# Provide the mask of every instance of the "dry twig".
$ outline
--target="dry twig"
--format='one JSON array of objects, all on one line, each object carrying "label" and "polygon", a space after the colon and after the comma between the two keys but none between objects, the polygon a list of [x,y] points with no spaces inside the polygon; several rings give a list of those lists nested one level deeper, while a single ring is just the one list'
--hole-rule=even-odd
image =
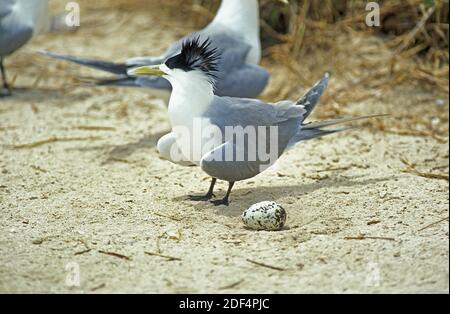
[{"label": "dry twig", "polygon": [[286,271],[287,269],[275,266],[270,265],[263,263],[251,260],[252,259],[245,259],[249,262],[262,267],[268,268],[273,270],[282,271]]}]

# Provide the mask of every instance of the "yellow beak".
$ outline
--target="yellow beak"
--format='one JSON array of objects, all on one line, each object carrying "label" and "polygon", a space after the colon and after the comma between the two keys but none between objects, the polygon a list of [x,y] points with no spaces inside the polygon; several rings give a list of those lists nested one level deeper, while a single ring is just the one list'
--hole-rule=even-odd
[{"label": "yellow beak", "polygon": [[128,75],[135,76],[163,76],[167,74],[168,73],[166,73],[160,69],[160,65],[157,65],[153,66],[144,66],[135,68],[128,71]]}]

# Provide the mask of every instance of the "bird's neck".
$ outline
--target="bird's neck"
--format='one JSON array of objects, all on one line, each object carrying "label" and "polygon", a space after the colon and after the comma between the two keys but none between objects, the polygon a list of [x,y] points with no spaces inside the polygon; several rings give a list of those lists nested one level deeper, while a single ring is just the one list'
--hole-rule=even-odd
[{"label": "bird's neck", "polygon": [[203,113],[207,111],[213,101],[214,95],[214,87],[210,82],[200,75],[189,75],[189,78],[171,78],[170,80],[172,87],[172,92],[169,103],[168,112],[172,127],[179,126],[187,126],[191,124],[193,119],[196,118],[202,117]]},{"label": "bird's neck", "polygon": [[258,31],[259,25],[259,9],[258,0],[222,0],[220,7],[212,23],[220,23],[226,25],[234,30],[242,32],[241,26],[246,27],[254,32]]},{"label": "bird's neck", "polygon": [[[259,55],[256,54],[255,58],[260,59],[260,45],[259,22],[259,9],[258,0],[222,0],[221,5],[214,19],[208,27],[210,31],[214,31],[216,29],[220,30],[226,28],[242,35],[247,42],[259,51]],[[259,60],[253,60],[257,64]]]}]

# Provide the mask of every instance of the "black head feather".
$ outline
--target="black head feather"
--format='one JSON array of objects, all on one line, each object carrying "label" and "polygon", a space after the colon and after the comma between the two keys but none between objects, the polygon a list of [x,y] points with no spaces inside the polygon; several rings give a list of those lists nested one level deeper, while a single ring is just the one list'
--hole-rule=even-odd
[{"label": "black head feather", "polygon": [[211,80],[213,84],[217,78],[216,76],[218,69],[217,63],[220,58],[217,48],[211,48],[211,41],[208,39],[201,43],[200,40],[200,36],[195,38],[185,40],[182,44],[182,49],[181,53],[168,59],[165,63],[166,66],[171,69],[180,69],[185,71],[200,70],[204,72]]}]

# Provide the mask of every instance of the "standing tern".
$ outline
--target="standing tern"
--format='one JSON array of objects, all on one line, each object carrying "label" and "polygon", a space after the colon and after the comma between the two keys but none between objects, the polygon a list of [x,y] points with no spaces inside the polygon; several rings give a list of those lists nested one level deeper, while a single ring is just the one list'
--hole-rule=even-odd
[{"label": "standing tern", "polygon": [[48,0],[0,0],[0,69],[3,82],[3,86],[0,90],[0,97],[11,95],[11,90],[6,78],[6,74],[4,66],[4,58],[8,56],[23,46],[35,35],[47,30],[49,26],[48,7]]},{"label": "standing tern", "polygon": [[308,123],[304,122],[314,109],[327,86],[329,78],[328,73],[297,102],[283,101],[273,104],[268,104],[258,100],[240,98],[222,97],[214,95],[214,87],[220,54],[217,49],[211,49],[211,41],[202,41],[198,38],[183,42],[181,53],[168,59],[162,65],[141,67],[128,71],[131,76],[156,76],[166,78],[173,86],[168,108],[172,132],[164,136],[158,141],[157,148],[163,158],[178,164],[200,166],[203,171],[213,178],[208,193],[204,196],[190,196],[192,200],[209,200],[214,197],[213,190],[217,179],[228,181],[229,185],[227,193],[223,199],[212,201],[216,205],[228,205],[231,191],[235,182],[251,178],[259,174],[271,165],[289,148],[302,141],[350,129],[346,128],[325,129],[326,127],[369,117],[365,117]]},{"label": "standing tern", "polygon": [[204,40],[208,37],[223,56],[217,64],[219,70],[217,74],[218,78],[216,88],[216,94],[220,96],[246,97],[253,98],[258,96],[264,89],[268,83],[269,73],[258,65],[261,58],[261,48],[259,30],[259,8],[257,0],[222,0],[221,6],[212,22],[204,29],[188,35],[172,44],[162,55],[155,57],[143,57],[128,59],[124,64],[88,59],[46,51],[42,52],[49,56],[112,73],[118,77],[108,80],[97,81],[97,85],[109,85],[143,87],[171,90],[171,84],[166,80],[159,77],[132,77],[127,74],[129,70],[140,66],[157,65],[180,52],[182,44],[185,40],[199,37]]}]

